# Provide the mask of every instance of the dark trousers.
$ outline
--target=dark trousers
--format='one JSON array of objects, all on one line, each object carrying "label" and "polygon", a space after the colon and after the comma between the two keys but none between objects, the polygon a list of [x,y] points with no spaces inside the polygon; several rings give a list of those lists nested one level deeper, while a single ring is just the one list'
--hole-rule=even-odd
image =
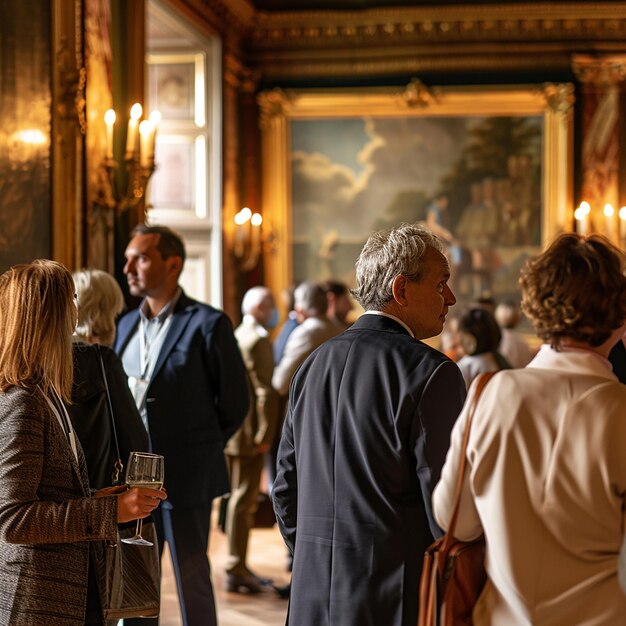
[{"label": "dark trousers", "polygon": [[[170,509],[167,501],[153,513],[161,553],[166,540],[171,553],[178,594],[181,604],[183,626],[217,626],[217,620],[214,596],[210,575],[210,566],[207,554],[210,528],[210,503],[199,508]],[[125,626],[157,626],[158,619],[124,619]]]}]

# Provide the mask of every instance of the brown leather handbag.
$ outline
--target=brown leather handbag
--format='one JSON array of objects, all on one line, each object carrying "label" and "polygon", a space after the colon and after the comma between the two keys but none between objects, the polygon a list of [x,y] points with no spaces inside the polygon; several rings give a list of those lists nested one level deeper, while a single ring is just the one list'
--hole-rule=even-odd
[{"label": "brown leather handbag", "polygon": [[448,531],[428,548],[424,556],[423,567],[420,585],[420,597],[418,626],[471,626],[473,609],[484,586],[487,578],[484,565],[485,547],[484,536],[472,541],[460,541],[453,536],[458,514],[466,461],[466,452],[471,424],[478,400],[484,388],[494,373],[486,373],[479,378],[469,412],[465,429],[455,491],[455,504]]}]

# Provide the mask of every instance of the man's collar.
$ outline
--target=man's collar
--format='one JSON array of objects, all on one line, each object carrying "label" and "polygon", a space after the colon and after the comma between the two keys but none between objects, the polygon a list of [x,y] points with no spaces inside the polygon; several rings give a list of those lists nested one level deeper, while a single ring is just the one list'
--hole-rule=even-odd
[{"label": "man's collar", "polygon": [[[182,293],[182,289],[178,287],[176,292],[171,300],[161,309],[157,315],[153,316],[153,319],[157,318],[161,324],[173,311]],[[149,310],[147,301],[145,298],[141,303],[139,309],[140,317],[146,321],[152,318],[148,317]]]},{"label": "man's collar", "polygon": [[412,338],[415,339],[415,336],[413,332],[402,320],[395,316],[385,312],[376,310],[369,310],[364,312],[364,314],[377,315],[389,318],[395,321],[405,328]]}]

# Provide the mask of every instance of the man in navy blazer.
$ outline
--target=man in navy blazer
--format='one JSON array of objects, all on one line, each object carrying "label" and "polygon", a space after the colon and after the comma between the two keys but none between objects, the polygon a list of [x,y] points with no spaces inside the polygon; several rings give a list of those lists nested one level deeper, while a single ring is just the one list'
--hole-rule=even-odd
[{"label": "man in navy blazer", "polygon": [[191,626],[214,626],[217,621],[207,553],[212,499],[229,491],[229,481],[223,449],[226,443],[242,423],[248,408],[246,371],[229,320],[223,312],[187,297],[178,284],[185,257],[184,245],[178,235],[166,227],[140,225],[135,230],[125,252],[126,262],[124,269],[131,294],[144,298],[139,308],[127,314],[120,320],[115,348],[122,359],[136,402],[149,433],[152,452],[165,456],[165,483],[171,507],[155,516],[160,546],[167,540],[172,556],[184,624]]},{"label": "man in navy blazer", "polygon": [[431,493],[439,478],[450,440],[450,433],[465,400],[465,385],[460,371],[452,361],[420,340],[440,334],[448,309],[456,300],[447,283],[450,273],[442,242],[423,227],[405,224],[389,232],[372,234],[360,255],[356,268],[357,287],[354,294],[366,312],[348,330],[323,344],[302,365],[291,382],[288,410],[279,448],[277,474],[272,495],[281,533],[294,556],[288,626],[416,626],[420,575],[425,548],[442,533],[432,516]]}]

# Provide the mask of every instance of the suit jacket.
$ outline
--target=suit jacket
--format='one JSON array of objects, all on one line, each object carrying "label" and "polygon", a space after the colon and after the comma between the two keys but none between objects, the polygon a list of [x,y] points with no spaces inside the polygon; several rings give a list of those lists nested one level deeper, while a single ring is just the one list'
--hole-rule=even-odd
[{"label": "suit jacket", "polygon": [[340,330],[331,323],[326,317],[309,317],[293,329],[286,342],[284,352],[280,361],[275,367],[271,383],[281,396],[287,395],[292,377],[298,368],[310,353],[327,340],[339,334]]},{"label": "suit jacket", "polygon": [[270,445],[274,441],[275,430],[278,419],[278,395],[271,385],[272,375],[274,367],[272,348],[267,331],[252,317],[246,316],[234,332],[245,364],[249,374],[251,395],[250,402],[250,407],[241,427],[229,441],[226,450],[227,454],[236,456],[257,454],[258,447],[264,444]]},{"label": "suit jacket", "polygon": [[[455,536],[465,540],[484,532],[487,542],[487,584],[474,611],[474,626],[501,624],[513,626],[581,625],[610,626],[625,623],[626,597],[618,585],[618,556],[624,534],[626,481],[625,426],[626,389],[596,355],[586,352],[557,352],[545,345],[525,369],[499,371],[485,388],[473,420],[467,452],[468,466]],[[465,410],[454,429],[450,452],[434,495],[435,514],[443,527],[449,525],[462,436],[466,420]]]},{"label": "suit jacket", "polygon": [[[89,476],[90,488],[98,489],[113,484],[113,472],[118,456],[111,424],[111,417],[103,377],[99,353],[105,368],[111,399],[121,462],[125,467],[131,451],[148,451],[148,437],[128,385],[127,378],[120,360],[113,350],[107,347],[78,342],[73,345],[74,365],[74,383],[72,393],[72,404],[67,408],[85,455]],[[123,471],[119,478],[120,483],[124,481]]]},{"label": "suit jacket", "polygon": [[[215,497],[229,491],[229,481],[224,455],[225,444],[243,421],[249,404],[246,371],[228,318],[223,312],[194,300],[182,293],[172,313],[172,320],[157,360],[146,394],[146,402],[149,434],[153,451],[165,457],[165,484],[169,499],[175,507],[198,507],[208,504]],[[139,311],[134,309],[119,321],[115,350],[121,355],[139,323]]]},{"label": "suit jacket", "polygon": [[117,499],[113,497],[93,499],[89,497],[89,486],[83,453],[78,444],[78,462],[74,456],[64,432],[40,391],[13,387],[0,395],[0,525],[0,625],[5,626],[30,626],[37,624],[63,626],[84,625],[90,541],[116,538]]},{"label": "suit jacket", "polygon": [[295,376],[290,391],[288,412],[279,448],[277,477],[272,494],[280,530],[294,555],[289,624],[301,626],[413,626],[417,623],[419,580],[424,550],[440,533],[431,513],[431,494],[444,461],[452,427],[465,399],[465,383],[456,365],[439,352],[412,338],[398,322],[384,316],[362,315],[350,329],[319,347],[305,362]]}]

